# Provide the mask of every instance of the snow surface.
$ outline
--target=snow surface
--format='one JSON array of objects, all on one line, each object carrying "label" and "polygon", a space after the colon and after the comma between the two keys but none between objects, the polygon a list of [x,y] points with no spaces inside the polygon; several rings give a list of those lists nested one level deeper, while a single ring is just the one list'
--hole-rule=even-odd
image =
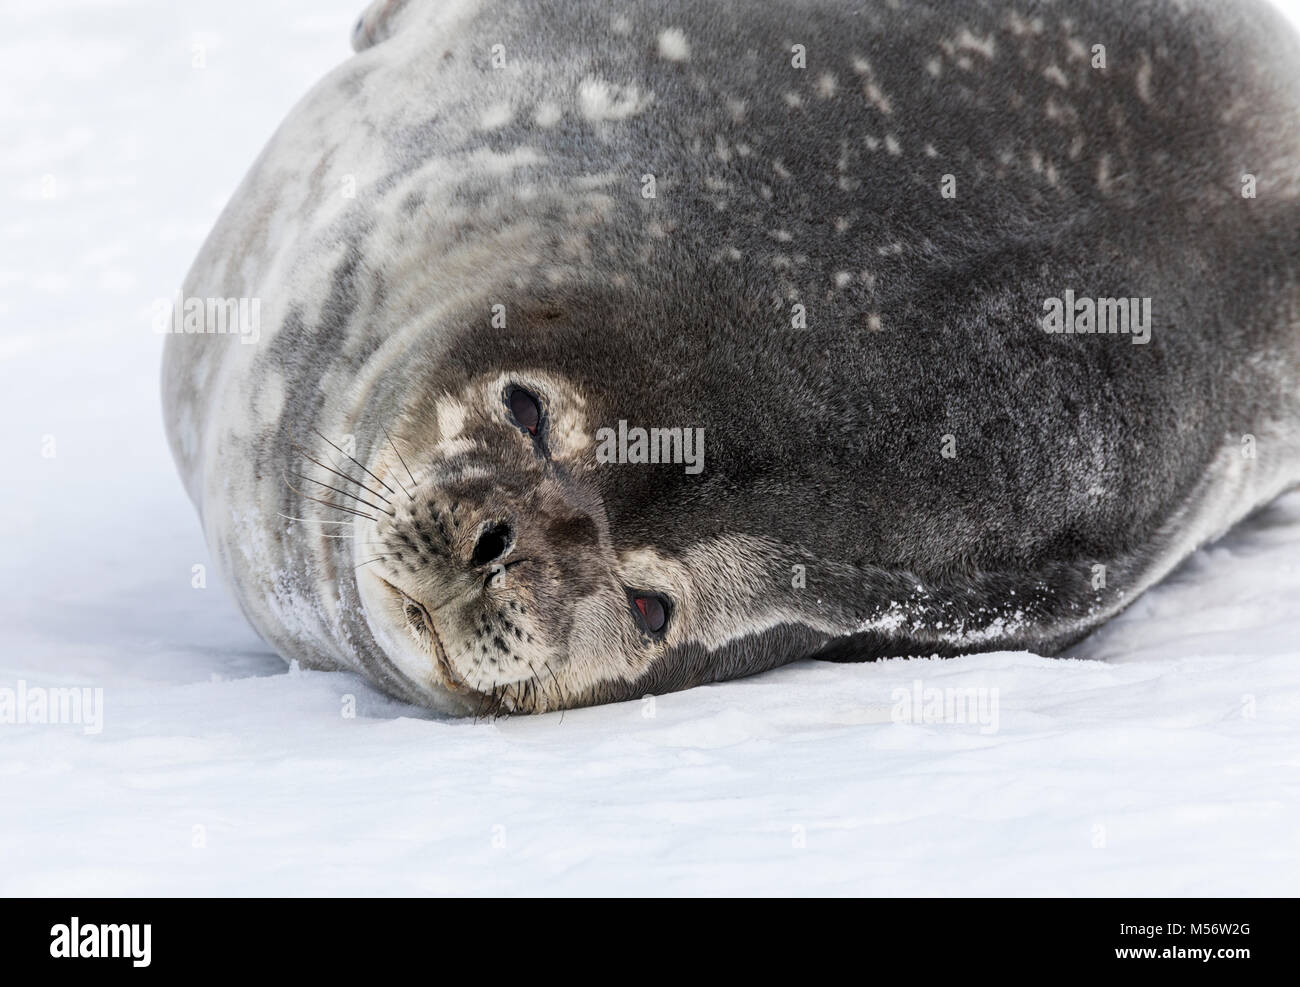
[{"label": "snow surface", "polygon": [[[172,295],[227,196],[295,98],[348,51],[347,36],[361,0],[47,1],[9,6],[0,51],[0,429],[5,467],[0,504],[0,688],[86,686],[104,689],[103,732],[75,725],[0,725],[0,891],[7,895],[540,893],[1183,894],[1296,894],[1300,884],[1300,495],[1289,495],[1192,560],[1084,647],[1092,660],[1050,660],[1024,653],[857,665],[802,663],[760,677],[629,704],[498,722],[444,721],[388,700],[353,675],[289,671],[252,633],[221,587],[191,588],[191,566],[208,562],[198,524],[172,468],[161,428],[156,379],[161,338],[150,329],[153,299]],[[890,723],[893,690],[917,683],[999,691],[998,726]]]}]

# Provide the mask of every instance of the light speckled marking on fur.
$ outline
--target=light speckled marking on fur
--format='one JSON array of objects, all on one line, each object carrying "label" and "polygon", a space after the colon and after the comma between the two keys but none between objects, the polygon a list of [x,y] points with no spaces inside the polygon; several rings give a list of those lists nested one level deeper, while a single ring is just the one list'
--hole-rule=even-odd
[{"label": "light speckled marking on fur", "polygon": [[657,40],[657,49],[660,57],[670,61],[683,62],[690,60],[690,46],[685,34],[678,28],[667,28],[659,33]]}]

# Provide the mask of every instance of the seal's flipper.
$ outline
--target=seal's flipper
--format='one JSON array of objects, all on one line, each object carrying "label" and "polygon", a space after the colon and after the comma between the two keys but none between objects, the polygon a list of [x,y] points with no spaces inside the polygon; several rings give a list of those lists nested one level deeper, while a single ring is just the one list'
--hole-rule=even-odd
[{"label": "seal's flipper", "polygon": [[384,40],[392,34],[395,28],[396,16],[408,5],[407,0],[374,0],[366,8],[356,22],[352,31],[351,44],[354,51],[361,52]]}]

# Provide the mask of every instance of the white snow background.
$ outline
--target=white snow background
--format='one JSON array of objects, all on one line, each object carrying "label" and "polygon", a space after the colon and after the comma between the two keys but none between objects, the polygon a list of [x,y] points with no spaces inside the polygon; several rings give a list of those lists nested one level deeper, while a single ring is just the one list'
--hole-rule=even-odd
[{"label": "white snow background", "polygon": [[[623,705],[490,722],[443,720],[390,701],[351,674],[291,672],[252,632],[220,585],[191,588],[191,566],[209,562],[197,520],[172,467],[160,422],[157,375],[162,338],[151,330],[153,300],[174,293],[213,220],[276,125],[311,84],[350,53],[346,39],[363,0],[46,0],[7,6],[0,46],[0,462],[0,688],[86,686],[104,689],[103,732],[72,725],[0,724],[0,892],[9,895],[555,893],[856,893],[874,895],[1256,895],[1300,892],[1300,493],[1286,497],[1192,560],[1082,648],[1092,660],[1054,660],[1023,653],[846,665],[805,662],[754,678]],[[924,686],[998,689],[1000,726],[890,723],[894,688]],[[356,718],[341,715],[346,695],[356,696]],[[207,67],[192,67],[198,43]]]}]

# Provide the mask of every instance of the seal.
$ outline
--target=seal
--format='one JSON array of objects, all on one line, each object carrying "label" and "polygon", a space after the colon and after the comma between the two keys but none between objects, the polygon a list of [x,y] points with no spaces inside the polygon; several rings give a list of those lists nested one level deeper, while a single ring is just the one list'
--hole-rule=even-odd
[{"label": "seal", "polygon": [[[600,0],[373,4],[354,30],[355,53],[291,111],[226,208],[183,284],[183,316],[164,347],[163,397],[169,441],[215,560],[254,626],[282,656],[308,667],[354,669],[396,696],[451,712],[532,712],[640,697],[762,671],[801,658],[855,659],[1019,648],[1061,655],[1208,541],[1300,479],[1300,43],[1263,4],[1149,0],[931,4],[728,0],[610,5]],[[222,333],[222,312],[247,315]]]}]

